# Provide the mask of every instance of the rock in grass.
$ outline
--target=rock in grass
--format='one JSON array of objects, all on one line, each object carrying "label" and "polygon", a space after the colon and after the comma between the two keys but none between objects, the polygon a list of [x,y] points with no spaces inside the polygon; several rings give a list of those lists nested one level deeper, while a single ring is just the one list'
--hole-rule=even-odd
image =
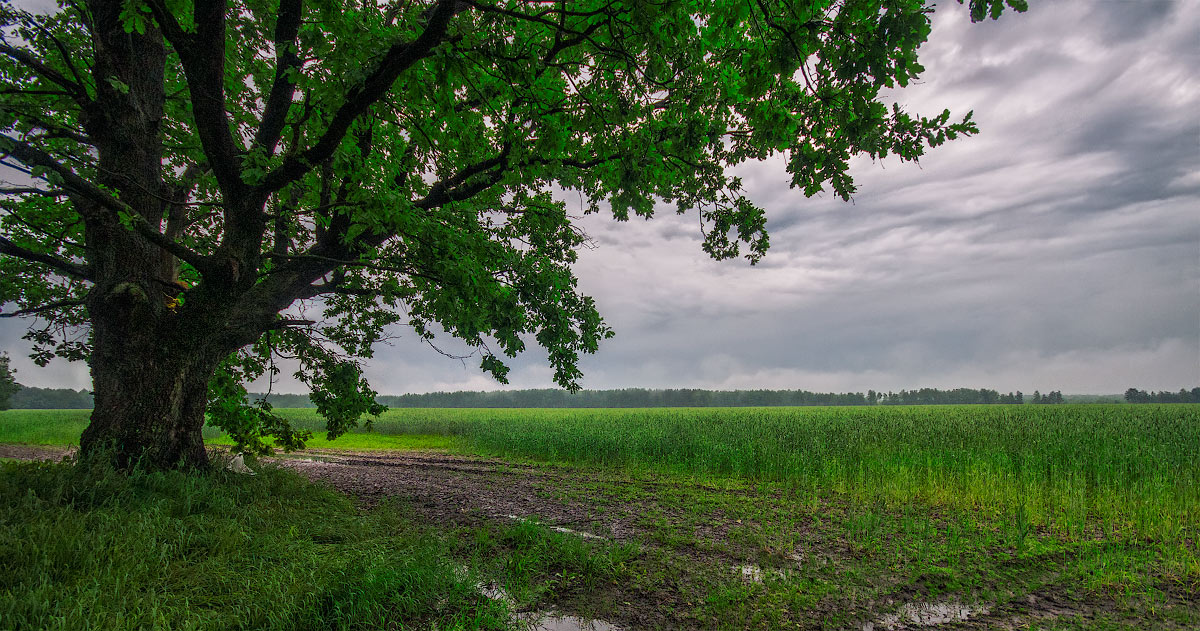
[{"label": "rock in grass", "polygon": [[256,475],[254,471],[247,466],[244,462],[244,458],[243,453],[239,453],[233,457],[225,469],[235,473],[249,475]]}]

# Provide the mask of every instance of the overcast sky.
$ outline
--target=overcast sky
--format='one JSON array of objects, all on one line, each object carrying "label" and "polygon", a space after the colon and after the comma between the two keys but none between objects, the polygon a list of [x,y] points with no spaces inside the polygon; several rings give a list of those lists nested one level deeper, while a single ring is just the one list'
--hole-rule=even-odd
[{"label": "overcast sky", "polygon": [[[962,6],[950,0],[939,3],[930,40],[922,50],[923,82],[891,96],[912,112],[974,111],[982,134],[932,150],[918,165],[860,160],[852,168],[860,190],[851,204],[828,196],[810,199],[788,188],[782,160],[740,166],[752,198],[769,211],[772,249],[760,265],[706,259],[695,215],[618,223],[600,215],[581,222],[597,246],[583,253],[577,269],[581,288],[594,297],[616,336],[583,362],[585,388],[651,387],[760,388],[855,391],[929,387],[988,387],[1006,391],[1061,390],[1068,393],[1119,393],[1131,386],[1153,390],[1200,386],[1200,72],[1200,0],[1033,0],[1029,12],[971,25]],[[366,369],[376,390],[385,394],[499,387],[469,359],[465,364],[443,357],[398,328],[399,339],[381,348]],[[21,326],[0,322],[0,348],[10,352],[21,383],[40,386],[89,387],[86,367],[56,360],[43,370],[28,362]],[[545,355],[534,350],[514,362],[510,387],[552,387]],[[276,385],[276,391],[301,391],[290,379]]]}]

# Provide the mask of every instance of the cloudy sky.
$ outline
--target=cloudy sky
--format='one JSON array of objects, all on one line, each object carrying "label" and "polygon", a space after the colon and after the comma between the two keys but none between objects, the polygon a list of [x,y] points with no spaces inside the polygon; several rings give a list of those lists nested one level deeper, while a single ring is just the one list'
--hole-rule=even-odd
[{"label": "cloudy sky", "polygon": [[[927,70],[921,83],[890,96],[913,112],[974,111],[982,134],[935,149],[917,165],[863,160],[852,167],[860,190],[851,204],[829,197],[808,199],[788,188],[782,161],[747,164],[738,169],[754,199],[769,211],[772,250],[760,265],[706,259],[696,218],[665,212],[653,220],[622,223],[591,215],[581,223],[596,243],[577,266],[581,288],[593,296],[617,336],[583,362],[585,387],[787,388],[829,391],[931,387],[986,387],[1009,390],[1117,393],[1129,387],[1175,390],[1200,384],[1200,72],[1200,0],[1035,0],[1029,12],[973,25],[957,2],[943,1],[934,16],[934,30],[921,58]],[[447,360],[400,329],[366,368],[376,390],[386,394],[501,387],[478,371],[477,362]],[[86,367],[56,361],[43,370],[28,363],[19,325],[3,322],[0,340],[26,385],[88,387]],[[536,350],[514,362],[510,387],[551,387],[551,370]],[[300,391],[300,385],[284,380],[275,390]]]}]

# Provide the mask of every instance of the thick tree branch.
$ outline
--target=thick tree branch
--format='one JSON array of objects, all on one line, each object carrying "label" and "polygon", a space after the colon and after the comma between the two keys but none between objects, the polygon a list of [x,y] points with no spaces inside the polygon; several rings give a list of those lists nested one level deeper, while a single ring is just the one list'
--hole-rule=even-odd
[{"label": "thick tree branch", "polygon": [[66,261],[50,255],[33,251],[18,245],[5,237],[0,236],[0,253],[47,266],[73,278],[91,280],[91,274],[86,266]]},{"label": "thick tree branch", "polygon": [[9,148],[9,154],[28,166],[40,166],[57,174],[62,180],[62,185],[65,189],[91,201],[117,215],[120,219],[130,222],[136,232],[150,242],[193,266],[202,273],[211,268],[208,258],[185,247],[161,233],[150,223],[126,204],[78,175],[69,168],[61,164],[46,152],[33,146],[1,133],[0,137]]},{"label": "thick tree branch", "polygon": [[62,185],[68,190],[73,192],[115,212],[132,212],[127,205],[90,182],[79,176],[48,153],[26,142],[5,134],[0,134],[0,150],[7,149],[6,153],[30,167],[41,167],[58,175],[63,180]]},{"label": "thick tree branch", "polygon": [[240,199],[245,187],[241,179],[240,151],[232,136],[226,108],[225,80],[225,20],[226,6],[224,0],[195,0],[192,20],[196,25],[194,34],[186,32],[166,7],[164,0],[152,0],[149,5],[164,35],[180,57],[192,100],[192,110],[197,132],[209,164],[226,200]]},{"label": "thick tree branch", "polygon": [[66,195],[66,191],[61,189],[43,189],[31,187],[1,187],[0,194],[13,195],[26,194],[30,194],[48,197],[58,197]]},{"label": "thick tree branch", "polygon": [[274,47],[276,54],[276,74],[264,110],[259,130],[255,138],[255,144],[263,149],[267,155],[273,155],[279,141],[295,91],[295,82],[290,79],[290,74],[301,67],[301,61],[294,48],[300,25],[303,12],[303,0],[280,0],[280,4],[274,37]]},{"label": "thick tree branch", "polygon": [[317,323],[316,321],[305,319],[289,319],[286,318],[277,320],[270,325],[269,330],[281,329],[293,326],[311,326]]},{"label": "thick tree branch", "polygon": [[315,144],[301,153],[287,157],[281,166],[269,173],[255,191],[255,196],[264,200],[267,196],[294,181],[331,156],[345,136],[354,120],[385,95],[400,74],[429,55],[444,40],[450,20],[461,8],[458,0],[440,0],[432,9],[427,26],[415,40],[393,44],[384,56],[382,62],[358,85],[349,90],[344,102],[334,115],[325,132]]},{"label": "thick tree branch", "polygon": [[[500,180],[507,168],[511,145],[506,144],[498,155],[467,166],[451,177],[436,183],[425,197],[415,203],[416,207],[428,210],[452,202],[468,199],[494,185]],[[473,182],[468,182],[480,174],[484,176]]]}]

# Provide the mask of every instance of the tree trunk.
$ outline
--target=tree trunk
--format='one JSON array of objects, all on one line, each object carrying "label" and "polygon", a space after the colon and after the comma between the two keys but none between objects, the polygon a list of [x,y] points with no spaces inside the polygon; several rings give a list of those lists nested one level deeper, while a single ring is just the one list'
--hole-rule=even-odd
[{"label": "tree trunk", "polygon": [[211,372],[187,366],[183,358],[165,358],[166,361],[145,365],[129,360],[102,370],[92,369],[95,388],[95,409],[81,439],[81,450],[84,456],[108,456],[117,468],[128,469],[141,466],[150,469],[188,468],[207,469],[208,463],[201,432],[205,419],[207,382]]},{"label": "tree trunk", "polygon": [[[189,336],[169,299],[174,293],[169,286],[176,278],[174,266],[164,266],[163,253],[122,225],[113,213],[84,198],[72,199],[85,221],[88,262],[95,284],[87,299],[92,331],[91,367],[95,405],[90,424],[81,437],[82,456],[105,456],[122,469],[142,466],[151,469],[208,466],[202,438],[208,381],[220,358],[210,339],[213,333],[193,324]],[[89,0],[96,61],[93,70],[97,106],[87,111],[83,123],[98,152],[98,181],[153,227],[160,227],[171,192],[163,182],[161,131],[165,100],[164,81],[166,50],[161,34],[152,27],[142,32],[129,32],[122,16],[125,4],[111,0]]]},{"label": "tree trunk", "polygon": [[91,364],[95,405],[90,423],[80,439],[83,456],[104,455],[122,470],[140,466],[150,469],[206,468],[208,463],[201,432],[204,424],[208,382],[220,361],[230,352],[215,346],[208,331],[199,326],[180,327],[181,319],[153,302],[160,294],[145,291],[138,285],[126,282],[92,304],[93,346]]}]

